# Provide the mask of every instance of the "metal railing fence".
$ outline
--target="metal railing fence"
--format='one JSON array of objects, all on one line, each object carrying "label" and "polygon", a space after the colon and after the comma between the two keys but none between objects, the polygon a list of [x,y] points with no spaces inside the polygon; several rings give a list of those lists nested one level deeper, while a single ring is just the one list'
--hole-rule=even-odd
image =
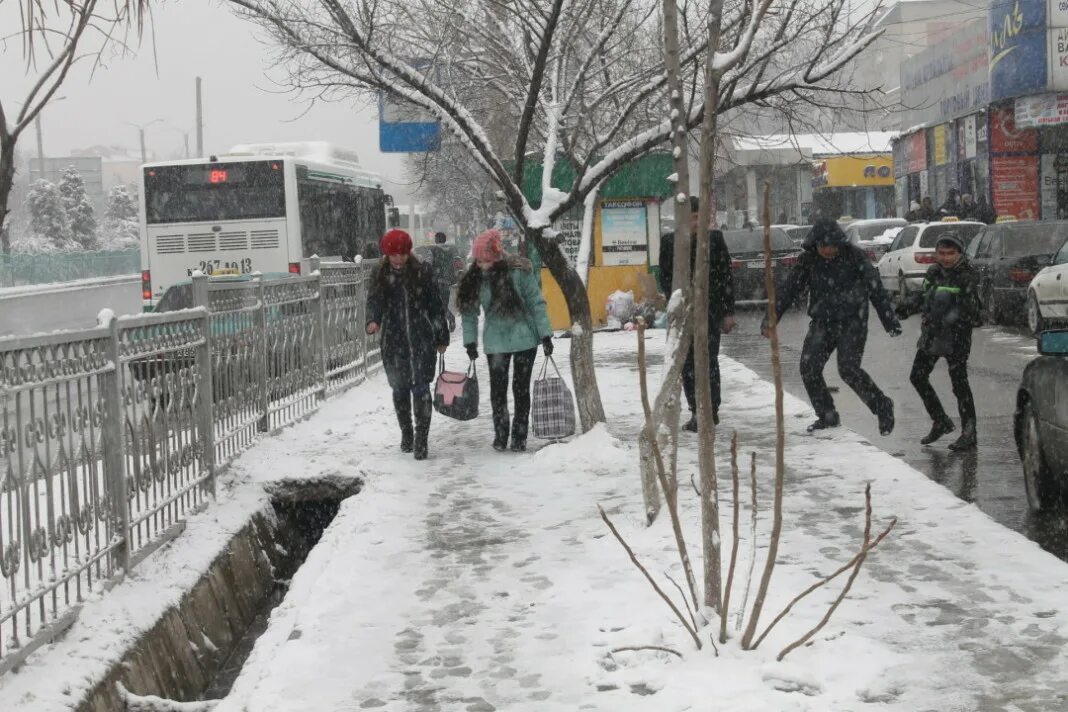
[{"label": "metal railing fence", "polygon": [[0,254],[0,287],[23,286],[73,281],[84,279],[138,274],[140,270],[140,249],[119,250],[79,251],[35,254]]},{"label": "metal railing fence", "polygon": [[121,317],[89,329],[22,338],[0,339],[0,675],[17,666],[35,649],[70,627],[88,593],[111,585],[162,544],[182,533],[187,516],[205,506],[214,495],[216,471],[264,434],[310,415],[326,397],[363,381],[381,362],[376,339],[364,333],[369,267],[348,263],[318,264],[313,260],[313,275],[287,279],[232,282],[193,277],[194,308],[178,312]]}]

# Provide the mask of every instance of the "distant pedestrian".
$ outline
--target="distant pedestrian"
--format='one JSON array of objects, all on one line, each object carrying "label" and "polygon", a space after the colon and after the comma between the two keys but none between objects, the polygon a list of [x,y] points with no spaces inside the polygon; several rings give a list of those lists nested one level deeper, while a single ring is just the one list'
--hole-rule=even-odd
[{"label": "distant pedestrian", "polygon": [[[722,231],[710,230],[704,232],[710,243],[710,267],[708,289],[708,327],[709,339],[707,344],[713,409],[713,423],[719,424],[719,409],[721,402],[721,382],[718,358],[720,349],[720,335],[729,333],[735,328],[733,274],[730,255]],[[662,289],[669,300],[673,291],[683,286],[675,283],[673,269],[675,233],[666,233],[661,239],[659,257],[659,277]],[[683,388],[691,415],[683,429],[693,432],[697,432],[696,407],[696,381],[694,347],[692,343],[683,370]],[[697,242],[700,225],[698,215],[699,199],[691,196],[690,249],[691,275],[695,264]]]},{"label": "distant pedestrian", "polygon": [[[808,428],[809,432],[839,426],[840,418],[823,375],[824,366],[836,350],[839,374],[878,418],[880,434],[889,435],[894,429],[893,402],[878,387],[861,367],[868,329],[868,302],[873,305],[886,331],[892,336],[900,335],[901,327],[878,274],[865,253],[850,242],[839,225],[834,220],[821,220],[815,224],[795,265],[791,270],[776,302],[776,318],[780,319],[793,303],[808,289],[810,323],[802,351],[800,369],[805,388],[818,419]],[[761,331],[765,337],[771,336],[766,318]]]},{"label": "distant pedestrian", "polygon": [[953,391],[957,400],[962,429],[962,435],[948,447],[955,451],[973,450],[977,447],[976,410],[968,379],[967,365],[972,343],[972,330],[980,324],[980,303],[978,293],[978,275],[964,254],[965,243],[953,232],[941,234],[936,245],[935,264],[928,268],[922,292],[898,307],[898,315],[904,318],[917,313],[922,313],[922,330],[909,379],[919,394],[932,421],[932,429],[920,442],[924,445],[931,444],[956,429],[928,379],[939,358],[946,358]]},{"label": "distant pedestrian", "polygon": [[938,220],[938,215],[933,205],[933,202],[929,196],[926,196],[921,199],[921,205],[919,213],[920,220],[924,222],[932,222]]},{"label": "distant pedestrian", "polygon": [[961,194],[961,205],[958,217],[962,220],[977,220],[979,211],[978,206],[971,194]]},{"label": "distant pedestrian", "polygon": [[[401,432],[401,452],[414,452],[415,459],[424,460],[428,455],[428,436],[432,410],[431,383],[435,377],[436,355],[445,352],[449,343],[449,337],[444,308],[435,285],[430,265],[419,261],[412,251],[412,241],[407,232],[392,228],[381,238],[380,247],[384,256],[371,274],[367,305],[367,334],[380,334],[383,366],[393,393],[393,402]],[[413,402],[415,424],[413,429]]]},{"label": "distant pedestrian", "polygon": [[991,206],[987,202],[985,197],[980,195],[977,201],[976,219],[986,224],[994,224],[997,220],[997,214]]},{"label": "distant pedestrian", "polygon": [[923,220],[920,212],[921,208],[920,202],[912,201],[910,205],[910,209],[904,218],[909,222],[918,222]]},{"label": "distant pedestrian", "polygon": [[944,217],[958,217],[961,210],[960,192],[955,188],[949,190],[945,201],[939,210],[939,218]]},{"label": "distant pedestrian", "polygon": [[[490,371],[490,385],[494,430],[493,448],[498,451],[509,449],[519,452],[526,450],[530,405],[530,385],[538,344],[542,345],[546,357],[553,353],[552,333],[544,298],[529,260],[505,253],[499,230],[491,229],[477,236],[472,247],[473,263],[460,279],[456,301],[462,318],[464,345],[472,361],[478,357],[478,324],[480,311],[484,314],[483,345]],[[513,368],[512,381],[514,417],[510,419],[508,405],[508,383],[510,364]]]},{"label": "distant pedestrian", "polygon": [[435,284],[439,292],[445,308],[449,332],[455,331],[455,318],[450,308],[452,286],[458,282],[458,270],[457,266],[458,256],[455,247],[447,245],[447,235],[440,231],[435,233],[434,244],[429,250],[431,266],[433,270]]}]

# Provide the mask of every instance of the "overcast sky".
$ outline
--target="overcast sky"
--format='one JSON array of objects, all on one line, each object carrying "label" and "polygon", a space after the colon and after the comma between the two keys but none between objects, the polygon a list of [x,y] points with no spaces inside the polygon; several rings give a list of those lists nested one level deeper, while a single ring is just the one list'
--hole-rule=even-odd
[{"label": "overcast sky", "polygon": [[[148,150],[164,157],[181,154],[184,132],[190,132],[190,144],[195,152],[195,76],[204,77],[205,152],[217,153],[239,143],[310,140],[325,140],[357,149],[363,165],[395,183],[403,182],[402,157],[378,153],[377,112],[345,103],[317,104],[305,115],[308,105],[281,91],[269,80],[271,50],[260,41],[263,35],[259,28],[234,16],[230,10],[212,0],[183,0],[155,5],[153,26],[156,52],[153,58],[152,38],[147,30],[137,56],[114,59],[90,80],[87,63],[66,82],[60,92],[65,99],[45,109],[42,121],[46,155],[59,157],[96,144],[127,146],[134,155],[138,149],[138,130],[129,124],[146,124],[160,117],[166,121],[146,128]],[[0,96],[9,115],[21,108],[10,105],[25,95],[25,67],[18,44],[0,47]],[[17,23],[16,1],[0,2],[0,29]],[[33,131],[19,142],[25,156],[36,151]],[[405,187],[397,185],[391,190],[399,202],[405,202]]]}]

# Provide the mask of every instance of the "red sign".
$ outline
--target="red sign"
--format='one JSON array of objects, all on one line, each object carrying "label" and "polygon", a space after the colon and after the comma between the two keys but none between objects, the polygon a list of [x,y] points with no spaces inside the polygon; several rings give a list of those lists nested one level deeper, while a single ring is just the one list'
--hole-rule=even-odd
[{"label": "red sign", "polygon": [[1010,105],[990,111],[990,151],[995,152],[1036,152],[1038,147],[1038,133],[1033,129],[1020,129],[1016,126],[1014,105]]},{"label": "red sign", "polygon": [[1039,189],[1039,160],[1037,156],[993,156],[991,160],[991,184],[993,192],[993,208],[999,216],[1014,217],[1019,220],[1038,220],[1040,216]]},{"label": "red sign", "polygon": [[904,139],[904,152],[906,167],[906,173],[917,173],[927,169],[926,144],[926,137],[924,129],[910,135]]}]

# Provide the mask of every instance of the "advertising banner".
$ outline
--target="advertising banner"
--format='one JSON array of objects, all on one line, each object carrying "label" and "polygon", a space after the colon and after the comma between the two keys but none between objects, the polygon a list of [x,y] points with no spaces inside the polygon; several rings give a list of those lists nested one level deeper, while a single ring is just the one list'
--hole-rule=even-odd
[{"label": "advertising banner", "polygon": [[949,162],[949,155],[947,138],[946,125],[941,124],[933,128],[934,144],[934,165],[941,166]]},{"label": "advertising banner", "polygon": [[1047,19],[1048,0],[1015,0],[1011,2],[991,2],[989,13],[989,65],[990,99],[995,101],[1047,90],[1049,69],[1049,34]]},{"label": "advertising banner", "polygon": [[963,154],[966,159],[976,158],[977,153],[977,140],[976,117],[972,115],[964,118]]},{"label": "advertising banner", "polygon": [[1041,94],[1018,98],[1015,103],[1015,124],[1017,128],[1024,129],[1068,123],[1068,94]]},{"label": "advertising banner", "polygon": [[648,258],[647,251],[649,230],[646,207],[643,201],[606,201],[601,203],[601,230],[602,264],[606,266],[632,265],[645,264]]},{"label": "advertising banner", "polygon": [[987,51],[988,41],[988,28],[986,19],[975,19],[940,41],[903,61],[900,72],[902,100],[902,126],[912,126],[947,121],[985,106],[989,101],[990,94]]},{"label": "advertising banner", "polygon": [[999,216],[1012,216],[1019,220],[1038,220],[1041,213],[1039,201],[1039,162],[1035,156],[996,156],[991,159],[991,181],[993,197],[993,207]]},{"label": "advertising banner", "polygon": [[990,129],[990,150],[994,153],[1030,153],[1037,151],[1038,141],[1038,133],[1033,129],[1021,129],[1016,125],[1014,105],[1010,104],[991,110]]},{"label": "advertising banner", "polygon": [[858,156],[845,156],[829,158],[813,167],[813,187],[893,186],[894,181],[892,156],[884,154],[866,157]]},{"label": "advertising banner", "polygon": [[925,170],[927,166],[926,147],[926,138],[924,130],[921,130],[908,136],[903,139],[904,147],[905,160],[907,167],[907,173],[916,173]]}]

